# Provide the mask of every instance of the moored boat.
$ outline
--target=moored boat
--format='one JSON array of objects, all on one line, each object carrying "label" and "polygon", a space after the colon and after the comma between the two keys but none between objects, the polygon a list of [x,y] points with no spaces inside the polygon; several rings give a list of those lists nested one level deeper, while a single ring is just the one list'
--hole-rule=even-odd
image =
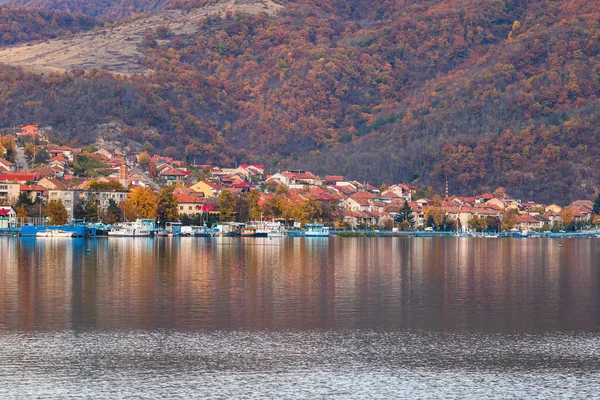
[{"label": "moored boat", "polygon": [[257,237],[281,237],[285,236],[286,232],[285,226],[280,222],[271,221],[273,222],[267,222],[262,225],[257,231]]},{"label": "moored boat", "polygon": [[324,224],[317,223],[313,223],[315,224],[306,224],[306,229],[304,233],[304,236],[309,237],[329,237],[330,235],[330,228],[323,225]]},{"label": "moored boat", "polygon": [[241,236],[241,231],[246,225],[242,223],[230,222],[225,222],[221,223],[215,225],[211,235],[216,236],[227,237],[236,236]]},{"label": "moored boat", "polygon": [[49,237],[72,238],[74,235],[74,233],[58,229],[49,229],[51,230],[47,230],[41,231],[36,233],[35,237]]},{"label": "moored boat", "polygon": [[155,228],[155,223],[153,220],[145,219],[138,219],[134,222],[126,222],[114,225],[112,230],[108,232],[108,237],[149,237],[153,235]]},{"label": "moored boat", "polygon": [[183,236],[194,237],[211,237],[212,235],[212,230],[209,228],[205,226],[182,226],[181,229],[181,235]]}]

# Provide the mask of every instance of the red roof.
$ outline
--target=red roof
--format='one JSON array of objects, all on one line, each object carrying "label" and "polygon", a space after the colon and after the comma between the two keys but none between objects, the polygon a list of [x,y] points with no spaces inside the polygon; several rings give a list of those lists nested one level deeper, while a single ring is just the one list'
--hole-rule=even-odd
[{"label": "red roof", "polygon": [[174,197],[177,199],[178,203],[202,203],[202,199],[194,197],[186,193],[180,192],[178,193],[174,193]]},{"label": "red roof", "polygon": [[8,215],[10,211],[10,209],[0,209],[0,216],[3,216],[4,217]]},{"label": "red roof", "polygon": [[360,199],[371,199],[375,197],[374,195],[368,192],[360,191],[362,192],[358,192],[352,195],[351,198],[355,200]]},{"label": "red roof", "polygon": [[12,173],[1,173],[0,176],[0,181],[35,181],[37,176],[35,173],[27,172],[16,172]]},{"label": "red roof", "polygon": [[27,185],[21,184],[20,187],[20,191],[45,191],[48,189],[40,185]]},{"label": "red roof", "polygon": [[522,214],[524,215],[516,215],[516,222],[519,223],[538,223],[539,221],[532,217],[526,214]]},{"label": "red roof", "polygon": [[248,183],[244,181],[240,181],[242,182],[237,182],[233,184],[232,183],[232,187],[241,188],[246,187],[250,187],[252,186]]},{"label": "red roof", "polygon": [[164,176],[188,176],[189,174],[190,173],[187,174],[174,168],[170,168],[160,173],[160,174]]}]

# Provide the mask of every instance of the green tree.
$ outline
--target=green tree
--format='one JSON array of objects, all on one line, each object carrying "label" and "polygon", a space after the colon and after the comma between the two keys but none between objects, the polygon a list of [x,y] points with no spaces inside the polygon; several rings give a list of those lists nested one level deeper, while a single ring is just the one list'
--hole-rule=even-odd
[{"label": "green tree", "polygon": [[51,160],[49,153],[44,148],[40,148],[42,149],[37,150],[35,154],[33,162],[37,164],[41,164],[46,163]]},{"label": "green tree", "polygon": [[165,223],[171,221],[171,222],[179,220],[178,207],[178,202],[176,198],[173,193],[174,189],[171,185],[170,186],[164,187],[159,191],[157,201],[157,217],[161,226],[165,227]]},{"label": "green tree", "polygon": [[113,224],[122,220],[122,211],[117,203],[113,198],[108,200],[109,203],[106,211],[104,214],[104,221],[109,224]]},{"label": "green tree", "polygon": [[99,208],[95,196],[91,196],[86,202],[83,207],[84,218],[85,218],[87,222],[94,222],[92,223],[98,222],[99,216]]},{"label": "green tree", "polygon": [[593,208],[593,213],[597,215],[600,215],[600,194],[599,192],[594,201]]},{"label": "green tree", "polygon": [[402,222],[407,221],[408,227],[408,228],[412,228],[414,225],[415,220],[414,219],[413,211],[409,205],[407,200],[404,200],[404,202],[401,208],[395,218],[395,222],[398,224],[402,224]]},{"label": "green tree", "polygon": [[45,210],[45,214],[49,219],[49,223],[55,225],[63,225],[67,223],[68,217],[67,211],[60,199],[57,201],[52,201],[47,205]]},{"label": "green tree", "polygon": [[15,205],[16,207],[23,206],[31,206],[33,203],[32,199],[31,199],[27,193],[27,192],[22,191],[19,195],[17,201]]},{"label": "green tree", "polygon": [[237,218],[238,222],[247,222],[249,219],[248,193],[243,193],[235,198],[235,211]]},{"label": "green tree", "polygon": [[229,222],[234,221],[235,217],[234,212],[235,214],[235,208],[236,202],[231,192],[226,190],[222,190],[218,197],[218,201],[220,217],[220,221],[225,222]]},{"label": "green tree", "polygon": [[119,182],[115,180],[112,180],[107,182],[95,181],[91,183],[90,182],[89,188],[90,190],[99,191],[125,191],[125,189],[120,182]]}]

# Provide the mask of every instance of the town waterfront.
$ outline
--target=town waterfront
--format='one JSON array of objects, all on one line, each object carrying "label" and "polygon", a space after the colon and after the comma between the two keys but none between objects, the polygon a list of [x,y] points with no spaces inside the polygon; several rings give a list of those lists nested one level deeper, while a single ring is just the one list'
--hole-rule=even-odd
[{"label": "town waterfront", "polygon": [[370,238],[166,238],[68,239],[0,238],[0,398],[138,397],[251,398],[364,398],[433,397],[507,398],[596,397],[600,373],[600,239]]}]

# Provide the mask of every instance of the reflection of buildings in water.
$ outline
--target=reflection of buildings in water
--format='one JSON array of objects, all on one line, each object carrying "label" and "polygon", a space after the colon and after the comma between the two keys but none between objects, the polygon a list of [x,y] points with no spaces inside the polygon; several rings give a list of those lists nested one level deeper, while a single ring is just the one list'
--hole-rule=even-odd
[{"label": "reflection of buildings in water", "polygon": [[440,329],[534,329],[539,326],[593,326],[599,317],[594,314],[600,300],[595,292],[599,283],[596,265],[599,256],[593,240],[564,240],[562,249],[551,239],[495,239],[361,238],[304,239],[234,238],[120,238],[96,240],[48,240],[0,238],[0,327],[26,329],[96,327],[104,329],[295,329],[370,327]]},{"label": "reflection of buildings in water", "polygon": [[56,327],[62,329],[70,326],[72,307],[71,295],[72,289],[72,270],[74,255],[74,241],[61,238],[50,238],[39,240],[32,238],[1,238],[0,243],[2,258],[0,269],[1,278],[0,289],[0,326],[4,325],[19,329],[35,329],[40,326],[50,329]]},{"label": "reflection of buildings in water", "polygon": [[0,237],[0,329],[13,328],[17,323],[16,318],[19,314],[19,291],[16,289],[19,276],[19,252],[21,245],[18,239],[6,237]]}]

